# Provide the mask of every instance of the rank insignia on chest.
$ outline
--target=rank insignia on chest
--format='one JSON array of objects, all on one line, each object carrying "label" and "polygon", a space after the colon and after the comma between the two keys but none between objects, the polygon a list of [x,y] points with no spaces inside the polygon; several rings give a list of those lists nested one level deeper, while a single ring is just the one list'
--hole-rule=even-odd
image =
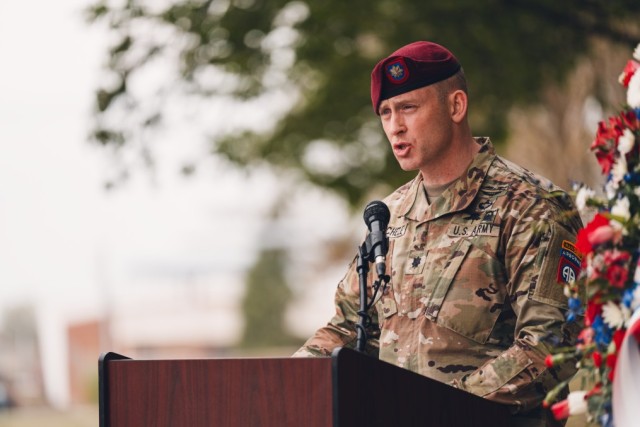
[{"label": "rank insignia on chest", "polygon": [[423,272],[426,260],[426,253],[422,250],[414,250],[409,253],[407,261],[405,266],[404,273],[410,275],[419,274]]},{"label": "rank insignia on chest", "polygon": [[566,240],[562,242],[562,247],[560,250],[560,258],[558,267],[557,280],[558,283],[573,283],[577,278],[581,269],[581,257],[575,246],[570,242]]}]

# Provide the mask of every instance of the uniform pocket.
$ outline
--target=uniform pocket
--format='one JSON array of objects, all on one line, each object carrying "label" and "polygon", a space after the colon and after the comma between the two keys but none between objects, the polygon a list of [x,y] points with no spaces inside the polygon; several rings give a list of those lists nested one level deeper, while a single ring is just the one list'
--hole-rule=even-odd
[{"label": "uniform pocket", "polygon": [[378,324],[381,329],[384,327],[388,319],[398,313],[397,305],[393,297],[386,296],[376,303],[376,309],[378,316]]},{"label": "uniform pocket", "polygon": [[563,309],[567,309],[567,298],[564,294],[564,284],[576,279],[580,271],[581,260],[580,255],[574,245],[575,235],[555,222],[549,225],[547,231],[543,233],[535,267],[539,268],[539,275],[535,285],[531,290],[530,295],[531,299]]},{"label": "uniform pocket", "polygon": [[435,288],[429,300],[425,315],[439,325],[447,328],[469,339],[482,344],[486,343],[504,306],[506,298],[506,290],[500,284],[504,273],[500,263],[495,259],[474,245],[467,239],[462,239],[456,245],[440,276],[436,280]]},{"label": "uniform pocket", "polygon": [[468,240],[461,239],[457,243],[451,253],[452,254],[445,264],[441,274],[436,278],[435,285],[428,301],[425,315],[435,321],[438,316],[444,300],[449,290],[451,284],[462,263],[468,252],[471,245]]},{"label": "uniform pocket", "polygon": [[376,308],[381,319],[387,318],[397,313],[397,306],[395,301],[393,298],[385,297],[376,304]]}]

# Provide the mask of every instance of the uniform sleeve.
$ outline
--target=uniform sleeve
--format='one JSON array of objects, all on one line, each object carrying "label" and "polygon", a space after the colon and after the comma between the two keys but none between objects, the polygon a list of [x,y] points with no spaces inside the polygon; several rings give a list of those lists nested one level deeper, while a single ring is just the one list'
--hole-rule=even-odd
[{"label": "uniform sleeve", "polygon": [[454,382],[455,386],[494,401],[510,405],[518,412],[532,409],[539,405],[548,391],[561,381],[570,378],[576,371],[575,360],[569,360],[563,364],[547,369],[545,359],[552,349],[551,342],[544,337],[552,336],[560,346],[573,345],[580,329],[577,323],[568,324],[564,321],[568,302],[563,292],[563,283],[577,276],[579,265],[574,265],[578,254],[572,249],[579,223],[578,219],[566,225],[556,220],[544,219],[527,222],[523,220],[517,221],[506,244],[505,257],[505,266],[508,276],[509,302],[517,318],[513,344],[508,349],[473,372]]},{"label": "uniform sleeve", "polygon": [[[339,283],[335,295],[335,314],[327,325],[317,330],[313,335],[292,357],[307,357],[330,356],[333,350],[338,347],[344,347],[355,348],[357,339],[356,325],[359,319],[358,313],[359,307],[359,282],[356,270],[356,258],[350,265],[345,276]],[[378,357],[379,340],[379,330],[375,308],[368,310],[372,320],[371,324],[367,331],[368,339],[365,352],[373,356]],[[371,286],[371,273],[368,282],[370,292]]]}]

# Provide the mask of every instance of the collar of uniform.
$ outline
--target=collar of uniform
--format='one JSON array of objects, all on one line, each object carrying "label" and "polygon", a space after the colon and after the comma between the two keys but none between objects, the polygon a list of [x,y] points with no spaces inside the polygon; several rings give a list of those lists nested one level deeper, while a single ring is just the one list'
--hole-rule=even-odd
[{"label": "collar of uniform", "polygon": [[462,210],[468,206],[476,196],[481,185],[495,157],[495,150],[489,138],[485,137],[475,137],[476,142],[481,146],[479,151],[465,172],[444,191],[439,197],[429,204],[423,186],[423,180],[420,173],[411,183],[404,200],[400,205],[399,214],[409,219],[417,221],[425,221],[437,218],[445,214]]}]

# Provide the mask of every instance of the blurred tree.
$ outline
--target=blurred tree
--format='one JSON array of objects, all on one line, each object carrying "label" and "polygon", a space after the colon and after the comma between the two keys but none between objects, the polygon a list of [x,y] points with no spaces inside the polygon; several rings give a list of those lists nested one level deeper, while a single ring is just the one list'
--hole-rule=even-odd
[{"label": "blurred tree", "polygon": [[287,306],[292,298],[292,293],[287,283],[285,272],[286,251],[279,249],[262,249],[256,262],[248,272],[246,282],[246,292],[242,307],[245,317],[245,327],[240,346],[246,348],[253,348],[286,345],[301,345],[301,340],[292,337],[286,329],[284,320]]},{"label": "blurred tree", "polygon": [[573,182],[580,182],[598,190],[604,185],[602,172],[594,154],[588,148],[595,135],[598,121],[615,114],[621,105],[625,103],[626,92],[617,79],[629,58],[629,49],[614,44],[604,40],[593,40],[590,55],[581,58],[568,73],[564,85],[549,84],[541,91],[541,103],[511,108],[506,122],[509,127],[504,155],[511,160],[550,179],[555,183],[569,190]]},{"label": "blurred tree", "polygon": [[[633,0],[506,0],[434,2],[415,0],[326,0],[322,1],[256,0],[168,0],[160,7],[155,2],[140,0],[112,1],[100,0],[91,7],[88,15],[91,22],[108,22],[113,41],[109,50],[108,77],[97,93],[97,113],[93,139],[121,154],[123,147],[133,148],[137,157],[152,165],[154,150],[145,137],[150,129],[159,129],[177,94],[188,96],[192,106],[196,99],[225,99],[214,118],[222,121],[202,130],[203,134],[215,131],[211,150],[243,168],[263,163],[300,172],[305,179],[331,189],[356,206],[374,183],[384,182],[393,187],[409,179],[395,164],[370,105],[368,76],[376,60],[407,42],[427,39],[442,43],[456,53],[468,72],[472,100],[471,121],[476,134],[489,135],[498,143],[506,138],[505,114],[513,106],[537,100],[541,88],[548,82],[559,82],[579,57],[588,51],[591,38],[595,36],[632,48],[640,39],[637,23],[640,16],[640,2]],[[271,122],[268,127],[243,114],[241,102],[250,103]],[[130,165],[123,161],[121,178],[126,177]],[[183,165],[184,173],[194,172],[194,163]]]}]

